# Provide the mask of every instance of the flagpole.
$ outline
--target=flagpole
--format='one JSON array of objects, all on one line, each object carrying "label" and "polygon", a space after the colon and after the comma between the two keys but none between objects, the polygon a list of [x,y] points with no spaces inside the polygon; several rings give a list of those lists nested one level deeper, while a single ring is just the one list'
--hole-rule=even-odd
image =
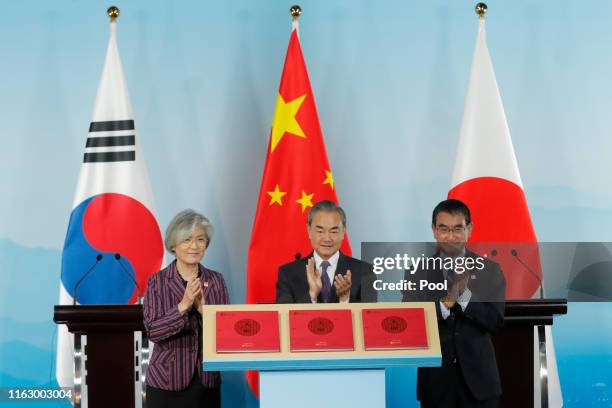
[{"label": "flagpole", "polygon": [[110,20],[110,37],[111,37],[113,41],[115,41],[116,33],[116,21],[120,14],[120,10],[118,7],[114,6],[110,6],[107,10],[107,15],[109,16]]},{"label": "flagpole", "polygon": [[[534,345],[537,351],[534,357],[536,364],[540,367],[535,367],[534,378],[534,395],[539,385],[540,408],[548,408],[551,400],[556,401],[562,401],[558,376],[558,372],[556,365],[556,360],[550,327],[543,325],[534,326]],[[484,3],[480,2],[475,7],[475,11],[478,16],[480,29],[484,29],[485,15],[489,7]],[[543,297],[543,287],[540,281],[540,297]],[[535,394],[534,406],[536,406],[537,394]],[[548,348],[552,349],[548,357],[549,352]],[[550,341],[550,345],[547,345],[547,341]],[[555,386],[551,386],[553,382]],[[552,397],[548,394],[553,394]]]},{"label": "flagpole", "polygon": [[480,20],[484,20],[485,19],[485,15],[487,11],[488,8],[486,4],[481,2],[475,6],[475,10],[478,15]]},{"label": "flagpole", "polygon": [[115,6],[112,6],[107,9],[107,13],[110,18],[112,24],[116,22],[116,20],[120,14],[120,10],[119,8]]},{"label": "flagpole", "polygon": [[292,16],[292,30],[296,30],[296,31],[299,37],[299,25],[298,20],[302,12],[301,6],[297,5],[292,5],[289,11],[291,16]]}]

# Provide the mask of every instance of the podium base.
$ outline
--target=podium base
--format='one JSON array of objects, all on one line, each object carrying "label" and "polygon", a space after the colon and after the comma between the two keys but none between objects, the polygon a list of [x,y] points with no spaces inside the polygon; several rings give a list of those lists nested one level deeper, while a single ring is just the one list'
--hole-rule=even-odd
[{"label": "podium base", "polygon": [[334,407],[369,408],[385,406],[385,369],[363,369],[359,370],[319,370],[297,371],[260,371],[260,408],[284,408],[289,406],[293,408]]}]

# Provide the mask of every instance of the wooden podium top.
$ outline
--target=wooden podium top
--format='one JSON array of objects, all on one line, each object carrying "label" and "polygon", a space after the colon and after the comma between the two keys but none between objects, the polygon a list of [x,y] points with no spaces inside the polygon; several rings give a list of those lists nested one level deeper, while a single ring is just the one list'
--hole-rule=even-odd
[{"label": "wooden podium top", "polygon": [[[441,362],[441,355],[435,307],[431,302],[416,303],[395,303],[357,303],[341,304],[337,303],[319,304],[276,304],[254,305],[206,305],[203,319],[203,370],[210,371],[259,370],[267,371],[286,370],[336,369],[382,368],[404,366],[439,366]],[[328,351],[290,352],[289,341],[289,310],[320,310],[323,309],[348,309],[352,311],[355,351]],[[280,337],[280,352],[270,353],[243,352],[239,353],[216,353],[216,344],[215,319],[217,311],[270,311],[275,310],[279,312]],[[365,351],[364,347],[361,314],[361,310],[365,308],[417,308],[424,308],[428,341],[429,345],[426,349],[380,350]]]},{"label": "wooden podium top", "polygon": [[54,321],[58,324],[67,324],[69,332],[76,333],[107,332],[127,332],[142,331],[145,329],[143,319],[142,305],[128,304],[123,305],[56,305],[54,308]]}]

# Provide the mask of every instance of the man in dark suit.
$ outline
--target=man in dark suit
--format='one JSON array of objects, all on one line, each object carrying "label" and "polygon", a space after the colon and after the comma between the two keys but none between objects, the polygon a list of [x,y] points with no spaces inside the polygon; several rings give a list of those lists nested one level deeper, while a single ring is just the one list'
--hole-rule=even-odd
[{"label": "man in dark suit", "polygon": [[[420,268],[416,271],[407,271],[406,279],[419,283],[422,278],[431,283],[446,283],[447,290],[410,291],[404,292],[403,301],[435,301],[442,356],[441,367],[419,368],[417,376],[417,395],[422,407],[497,407],[502,390],[491,336],[503,323],[504,314],[505,282],[503,274],[498,264],[467,250],[465,246],[473,227],[468,207],[461,201],[449,199],[438,204],[432,214],[432,229],[438,248],[428,268]],[[451,269],[446,265],[455,265]]]},{"label": "man in dark suit", "polygon": [[276,290],[276,303],[327,303],[350,302],[376,302],[376,293],[373,287],[375,276],[373,272],[372,265],[340,253],[340,248],[345,234],[346,222],[346,216],[344,210],[334,202],[325,200],[317,203],[310,209],[307,221],[307,230],[313,250],[308,256],[284,265],[279,268]]}]

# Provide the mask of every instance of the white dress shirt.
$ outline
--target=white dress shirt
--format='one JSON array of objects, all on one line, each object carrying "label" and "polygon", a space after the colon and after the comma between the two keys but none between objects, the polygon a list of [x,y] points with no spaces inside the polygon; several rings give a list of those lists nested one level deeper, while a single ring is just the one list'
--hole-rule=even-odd
[{"label": "white dress shirt", "polygon": [[[338,264],[340,254],[338,250],[337,252],[332,255],[327,261],[330,265],[327,267],[326,274],[328,275],[331,286],[331,290],[335,291],[334,283],[334,279],[336,271]],[[321,264],[325,261],[320,257],[315,250],[313,256],[315,264],[316,269],[322,272]],[[349,295],[349,299],[340,303],[348,303],[350,299]],[[312,303],[317,303],[317,300],[312,300]]]},{"label": "white dress shirt", "polygon": [[[465,311],[471,299],[472,293],[468,287],[458,296],[457,303],[459,304],[463,311]],[[451,312],[450,311],[443,302],[440,301],[440,309],[443,319],[447,319]],[[443,275],[447,281],[449,273],[454,273],[454,271],[450,270],[443,269]],[[441,251],[440,254],[443,260],[450,257]],[[465,247],[460,254],[456,257],[465,257]],[[468,271],[463,273],[469,273]]]}]

